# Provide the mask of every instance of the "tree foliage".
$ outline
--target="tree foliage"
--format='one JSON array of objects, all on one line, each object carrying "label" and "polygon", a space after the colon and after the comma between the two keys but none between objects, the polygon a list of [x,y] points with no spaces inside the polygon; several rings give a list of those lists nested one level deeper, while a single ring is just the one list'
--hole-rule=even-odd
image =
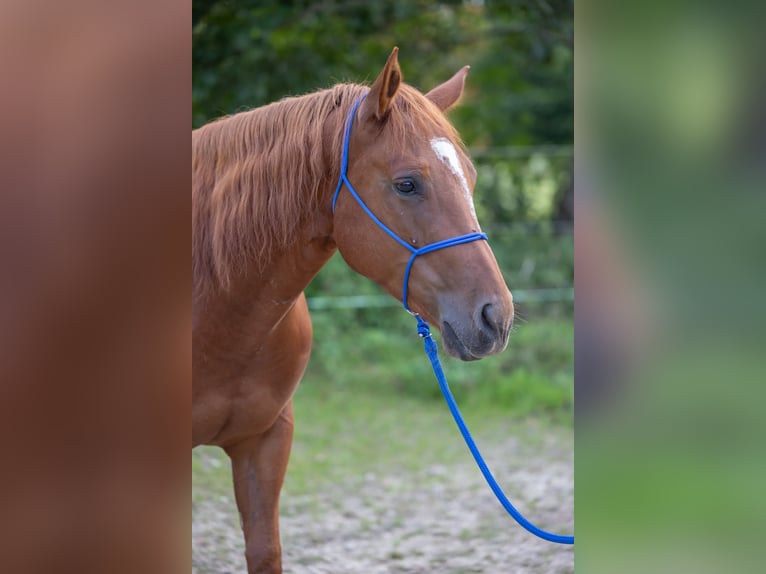
[{"label": "tree foliage", "polygon": [[193,0],[193,123],[196,127],[220,115],[261,105],[288,95],[304,93],[342,81],[372,81],[394,44],[400,46],[400,60],[406,80],[425,91],[447,78],[466,63],[472,66],[466,98],[452,119],[471,146],[505,146],[515,144],[572,144],[572,105],[573,0],[439,0],[384,0],[372,3],[365,0],[272,0],[253,2],[226,0]]}]

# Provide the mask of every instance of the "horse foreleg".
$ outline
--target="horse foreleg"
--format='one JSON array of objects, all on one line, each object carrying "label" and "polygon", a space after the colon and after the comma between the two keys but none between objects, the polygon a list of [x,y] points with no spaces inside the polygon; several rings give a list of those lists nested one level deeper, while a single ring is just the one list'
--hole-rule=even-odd
[{"label": "horse foreleg", "polygon": [[236,501],[239,511],[246,544],[246,556],[249,574],[282,574],[278,516],[279,496],[286,470],[293,437],[293,420],[292,401],[290,401],[270,429],[261,435],[250,438],[226,449],[231,459]]}]

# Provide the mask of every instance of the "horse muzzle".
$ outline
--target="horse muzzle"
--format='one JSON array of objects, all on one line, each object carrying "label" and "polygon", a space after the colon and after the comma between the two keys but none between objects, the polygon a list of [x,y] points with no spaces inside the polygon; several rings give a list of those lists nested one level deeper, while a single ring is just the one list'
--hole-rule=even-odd
[{"label": "horse muzzle", "polygon": [[509,294],[508,301],[490,301],[481,303],[467,320],[461,320],[458,314],[446,313],[443,318],[440,325],[445,350],[449,355],[465,361],[477,360],[503,351],[507,346],[514,315],[513,304]]}]

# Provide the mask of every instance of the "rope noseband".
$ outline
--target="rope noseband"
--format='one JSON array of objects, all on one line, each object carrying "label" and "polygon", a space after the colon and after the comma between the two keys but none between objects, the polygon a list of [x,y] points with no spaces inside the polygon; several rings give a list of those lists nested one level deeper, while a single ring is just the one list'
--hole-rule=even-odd
[{"label": "rope noseband", "polygon": [[478,449],[465,423],[452,394],[438,356],[438,347],[432,336],[427,322],[409,308],[407,296],[408,292],[408,281],[413,263],[418,256],[449,247],[479,240],[488,240],[487,235],[483,233],[471,233],[432,243],[417,249],[401,238],[378,218],[363,201],[350,182],[347,175],[349,145],[350,135],[355,115],[360,103],[367,96],[362,96],[354,104],[347,117],[343,140],[340,177],[332,202],[332,210],[334,214],[339,194],[344,185],[367,215],[386,233],[411,253],[410,258],[405,269],[403,284],[402,300],[405,310],[416,318],[418,334],[424,341],[424,348],[449,409],[468,447],[485,479],[501,504],[512,517],[525,529],[541,539],[560,544],[574,544],[574,536],[558,535],[542,530],[527,520],[513,505],[503,492],[491,472]]}]

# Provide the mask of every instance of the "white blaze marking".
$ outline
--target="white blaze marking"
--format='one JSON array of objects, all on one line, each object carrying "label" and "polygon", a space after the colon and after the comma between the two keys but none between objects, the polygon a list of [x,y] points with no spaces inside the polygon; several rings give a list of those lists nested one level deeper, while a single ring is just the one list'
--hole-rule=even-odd
[{"label": "white blaze marking", "polygon": [[468,184],[455,148],[453,144],[446,138],[433,138],[430,142],[432,148],[440,160],[446,163],[452,172],[459,180],[463,189],[465,197],[474,220],[477,220],[474,203],[469,189]]}]

